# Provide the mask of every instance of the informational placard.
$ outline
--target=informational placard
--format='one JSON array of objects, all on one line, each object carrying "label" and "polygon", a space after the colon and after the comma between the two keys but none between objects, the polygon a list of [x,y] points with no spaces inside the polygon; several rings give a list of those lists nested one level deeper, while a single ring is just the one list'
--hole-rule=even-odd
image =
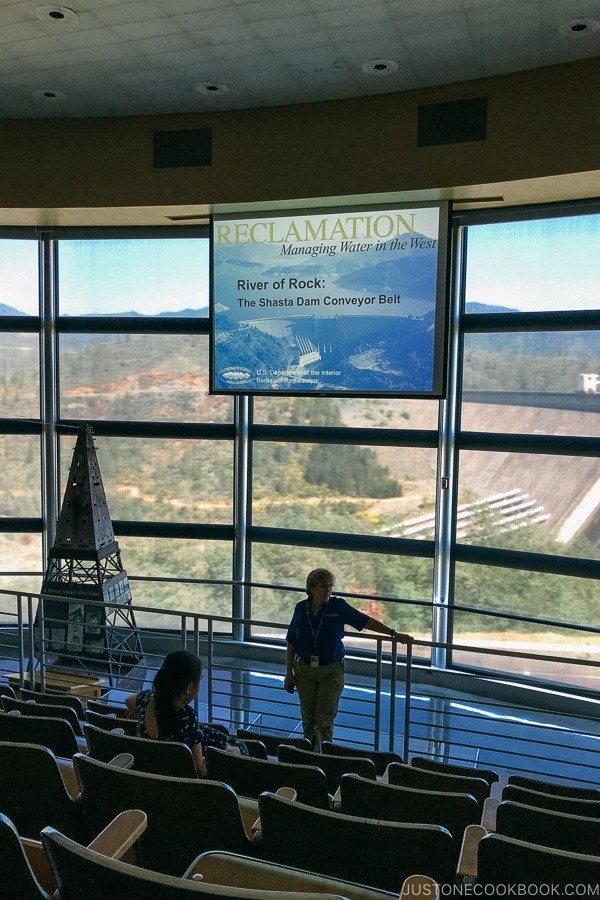
[{"label": "informational placard", "polygon": [[213,217],[212,229],[211,302],[211,391],[215,393],[368,394],[407,396],[444,396],[445,380],[447,239],[449,210],[446,202],[400,206],[298,211]]}]

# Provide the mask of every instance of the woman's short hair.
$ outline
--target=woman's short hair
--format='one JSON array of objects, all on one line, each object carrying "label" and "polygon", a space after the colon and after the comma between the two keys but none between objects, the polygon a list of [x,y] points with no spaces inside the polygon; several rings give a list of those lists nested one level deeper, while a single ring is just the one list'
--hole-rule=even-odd
[{"label": "woman's short hair", "polygon": [[313,570],[307,575],[306,582],[306,591],[309,593],[316,584],[323,581],[327,581],[333,584],[335,583],[335,579],[332,573],[328,570],[324,568],[318,568]]}]

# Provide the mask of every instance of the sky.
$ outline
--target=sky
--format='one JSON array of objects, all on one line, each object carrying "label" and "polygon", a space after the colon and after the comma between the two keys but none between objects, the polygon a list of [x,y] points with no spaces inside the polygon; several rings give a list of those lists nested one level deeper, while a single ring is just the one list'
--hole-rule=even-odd
[{"label": "sky", "polygon": [[[174,239],[152,240],[65,241],[59,243],[59,279],[60,315],[117,314],[133,311],[147,315],[208,307],[209,299],[208,276],[208,241],[198,239]],[[35,241],[0,240],[0,275],[1,283],[0,302],[29,314],[38,314],[37,262],[37,245]]]},{"label": "sky", "polygon": [[466,296],[467,301],[510,307],[519,311],[527,311],[600,309],[600,214],[536,221],[476,226],[468,229]]},{"label": "sky", "polygon": [[[470,226],[468,235],[466,301],[508,307],[521,311],[600,309],[600,214],[525,222]],[[64,315],[117,314],[132,311],[147,315],[207,307],[209,302],[209,242],[198,239],[179,240],[93,241],[65,241],[59,243],[59,267],[60,313]],[[0,240],[0,302],[33,316],[38,310],[37,262],[38,250],[36,241]]]}]

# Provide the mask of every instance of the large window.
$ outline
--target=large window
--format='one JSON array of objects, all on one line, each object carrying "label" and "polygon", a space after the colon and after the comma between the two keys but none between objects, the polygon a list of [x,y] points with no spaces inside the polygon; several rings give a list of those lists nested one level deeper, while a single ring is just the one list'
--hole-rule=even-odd
[{"label": "large window", "polygon": [[231,421],[232,399],[225,397],[209,396],[207,390],[208,356],[208,338],[204,335],[179,333],[169,334],[143,334],[69,333],[60,336],[60,354],[61,414],[63,418],[128,421],[217,422]]},{"label": "large window", "polygon": [[[597,568],[600,560],[600,353],[600,215],[588,215],[478,225],[475,216],[468,228],[462,380],[455,532],[460,560],[455,569],[454,601],[462,609],[454,614],[454,639],[481,647],[501,645],[543,654],[597,659],[597,637],[584,630],[596,624],[600,587]],[[534,677],[575,682],[586,687],[568,666],[526,665],[514,659],[509,668]],[[473,654],[455,653],[454,662],[473,663]],[[489,547],[496,565],[481,565],[479,561],[489,558]]]},{"label": "large window", "polygon": [[275,443],[257,443],[254,450],[253,469],[253,524],[279,527],[346,533],[402,536],[413,535],[417,532],[433,536],[436,454],[434,449],[395,447],[371,447],[351,444],[303,443],[282,441]]},{"label": "large window", "polygon": [[[253,546],[253,581],[277,585],[278,580],[273,573],[280,576],[280,584],[303,586],[307,573],[317,566],[331,569],[336,579],[336,589],[361,595],[353,604],[375,618],[383,619],[392,627],[429,639],[431,634],[431,589],[433,574],[433,560],[421,558],[403,558],[393,553],[385,554],[326,549],[321,547],[296,547],[292,553],[289,546],[260,543]],[[253,591],[252,618],[268,622],[287,623],[291,617],[294,603],[306,595],[302,591],[295,595],[272,588],[260,588]],[[268,626],[260,629],[261,634],[270,632]],[[408,601],[416,601],[412,606]]]},{"label": "large window", "polygon": [[62,241],[59,246],[60,293],[59,310],[61,315],[76,316],[195,316],[206,317],[208,313],[208,242],[192,239],[166,240],[137,238],[129,239],[98,239]]},{"label": "large window", "polygon": [[600,235],[600,216],[591,214],[507,221],[469,227],[466,292],[466,312],[471,313],[549,312],[554,311],[598,310],[598,289],[600,281],[600,257],[598,250]]},{"label": "large window", "polygon": [[[39,590],[50,530],[45,517],[59,511],[77,432],[91,425],[111,517],[136,604],[166,611],[246,616],[263,622],[250,637],[280,641],[309,569],[324,565],[336,574],[336,586],[352,603],[400,630],[437,643],[434,661],[590,688],[568,659],[596,658],[598,641],[594,631],[600,594],[600,213],[576,214],[538,210],[528,219],[503,211],[471,211],[454,215],[457,244],[465,254],[464,284],[456,273],[453,297],[464,297],[464,309],[448,309],[453,328],[448,381],[458,389],[448,402],[429,399],[213,396],[209,394],[209,246],[207,229],[63,231],[0,236],[0,273],[5,284],[0,319],[0,582],[4,588]],[[501,665],[492,653],[498,649],[539,654],[534,666],[513,656]],[[545,665],[543,655],[559,655],[565,664]],[[462,649],[446,654],[445,643],[452,638]],[[55,266],[57,278],[39,277]]]},{"label": "large window", "polygon": [[[233,451],[232,442],[140,437],[104,437],[97,439],[97,456],[112,519],[146,522],[162,522],[231,524],[233,515],[232,481]],[[63,460],[61,468],[65,483],[71,461],[74,439],[62,438]]]}]

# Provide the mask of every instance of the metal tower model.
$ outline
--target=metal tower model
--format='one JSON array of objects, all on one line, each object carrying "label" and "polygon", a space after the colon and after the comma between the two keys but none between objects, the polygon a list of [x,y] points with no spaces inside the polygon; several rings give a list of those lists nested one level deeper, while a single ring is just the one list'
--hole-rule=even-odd
[{"label": "metal tower model", "polygon": [[114,534],[90,425],[85,426],[77,438],[53,546],[50,550],[41,592],[44,598],[44,648],[56,661],[75,658],[86,671],[96,668],[98,662],[107,663],[111,682],[114,666],[119,674],[123,666],[131,667],[141,661],[143,657],[139,633],[131,606],[131,592],[126,572],[122,567],[120,550]]}]

